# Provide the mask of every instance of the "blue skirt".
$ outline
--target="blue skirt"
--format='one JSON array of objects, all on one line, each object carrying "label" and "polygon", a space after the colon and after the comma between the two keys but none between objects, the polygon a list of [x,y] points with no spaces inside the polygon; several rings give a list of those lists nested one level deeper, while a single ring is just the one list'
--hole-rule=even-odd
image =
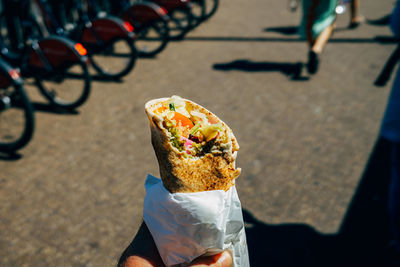
[{"label": "blue skirt", "polygon": [[[335,10],[338,2],[337,0],[302,0],[302,6],[303,14],[298,31],[299,35],[303,38],[307,38],[307,28],[310,28],[312,36],[314,39],[319,36],[320,33],[334,22],[336,18],[336,14]],[[312,5],[317,5],[312,14],[311,11]]]}]

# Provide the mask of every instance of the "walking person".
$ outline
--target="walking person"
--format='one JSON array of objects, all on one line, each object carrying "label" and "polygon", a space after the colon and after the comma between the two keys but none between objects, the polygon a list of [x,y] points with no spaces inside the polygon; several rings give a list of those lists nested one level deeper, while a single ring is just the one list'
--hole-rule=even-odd
[{"label": "walking person", "polygon": [[302,0],[302,9],[303,13],[299,29],[299,35],[306,39],[309,47],[307,69],[310,74],[316,74],[319,68],[321,54],[326,44],[331,36],[335,26],[337,0]]}]

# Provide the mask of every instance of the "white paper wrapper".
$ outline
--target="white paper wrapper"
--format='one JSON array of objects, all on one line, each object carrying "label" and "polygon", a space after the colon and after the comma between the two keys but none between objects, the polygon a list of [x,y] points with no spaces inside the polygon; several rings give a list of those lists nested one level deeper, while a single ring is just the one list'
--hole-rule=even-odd
[{"label": "white paper wrapper", "polygon": [[184,266],[200,256],[217,254],[225,250],[231,250],[234,261],[234,267],[250,267],[244,226],[241,205],[235,186],[228,191],[219,190],[191,193],[169,193],[158,178],[148,175],[145,185],[146,189],[143,212],[144,220],[152,235],[162,259],[167,266],[179,265]]}]

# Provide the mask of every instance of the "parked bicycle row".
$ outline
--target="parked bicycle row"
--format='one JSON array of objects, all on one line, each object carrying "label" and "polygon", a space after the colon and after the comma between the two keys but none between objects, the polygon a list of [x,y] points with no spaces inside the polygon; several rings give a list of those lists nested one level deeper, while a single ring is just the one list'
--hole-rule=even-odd
[{"label": "parked bicycle row", "polygon": [[86,102],[90,94],[92,79],[88,68],[93,68],[99,76],[105,79],[120,79],[129,73],[134,68],[136,60],[141,57],[153,57],[164,50],[170,40],[181,39],[190,31],[212,16],[218,8],[218,0],[151,0],[131,2],[127,0],[3,0],[0,16],[0,152],[13,153],[24,146],[31,140],[34,130],[34,109],[24,89],[24,82],[29,79],[52,106],[68,110],[74,110]]}]

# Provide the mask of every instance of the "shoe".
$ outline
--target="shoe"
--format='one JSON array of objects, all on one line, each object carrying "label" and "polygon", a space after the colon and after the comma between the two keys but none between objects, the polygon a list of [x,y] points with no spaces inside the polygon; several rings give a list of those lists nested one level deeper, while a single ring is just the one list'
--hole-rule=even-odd
[{"label": "shoe", "polygon": [[361,23],[365,22],[365,17],[363,16],[359,16],[355,18],[351,20],[351,21],[348,27],[350,29],[354,29],[358,27]]},{"label": "shoe", "polygon": [[358,22],[351,22],[348,27],[350,29],[354,29],[358,27],[361,23],[357,21]]},{"label": "shoe", "polygon": [[319,58],[318,54],[313,51],[309,51],[308,57],[307,70],[309,74],[313,74],[317,73],[319,65]]}]

